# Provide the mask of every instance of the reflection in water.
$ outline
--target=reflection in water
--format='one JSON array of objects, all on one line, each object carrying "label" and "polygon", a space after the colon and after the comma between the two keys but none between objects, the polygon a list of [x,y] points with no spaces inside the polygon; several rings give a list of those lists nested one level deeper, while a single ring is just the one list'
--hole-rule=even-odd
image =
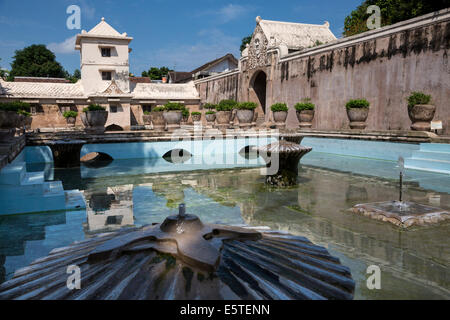
[{"label": "reflection in water", "polygon": [[[269,227],[308,237],[317,244],[327,246],[333,255],[339,256],[344,264],[351,268],[353,277],[357,283],[356,298],[373,299],[416,298],[449,298],[450,276],[449,270],[450,246],[447,240],[450,229],[450,223],[434,226],[403,230],[391,225],[349,213],[348,209],[358,203],[394,200],[398,193],[396,181],[360,176],[334,171],[303,166],[300,170],[299,185],[280,190],[265,185],[258,169],[240,169],[146,175],[125,175],[84,179],[78,186],[84,193],[87,203],[87,213],[70,212],[53,215],[48,213],[7,217],[0,217],[0,275],[6,272],[8,278],[16,268],[28,264],[38,242],[44,248],[38,251],[38,257],[47,254],[50,249],[81,239],[90,233],[132,225],[144,225],[162,221],[167,215],[176,214],[178,204],[184,201],[187,205],[187,212],[198,215],[202,221],[209,223],[246,224]],[[410,183],[405,193],[405,200],[431,205],[438,198],[440,207],[450,210],[450,195],[446,193],[430,192]],[[382,290],[367,290],[366,285],[366,268],[373,264],[380,266],[382,273]],[[50,226],[63,225],[64,234]],[[58,240],[47,244],[49,238]],[[33,251],[25,248],[33,244]],[[70,181],[70,172],[64,178]],[[16,251],[6,249],[17,247]],[[26,257],[18,260],[17,256]]]}]

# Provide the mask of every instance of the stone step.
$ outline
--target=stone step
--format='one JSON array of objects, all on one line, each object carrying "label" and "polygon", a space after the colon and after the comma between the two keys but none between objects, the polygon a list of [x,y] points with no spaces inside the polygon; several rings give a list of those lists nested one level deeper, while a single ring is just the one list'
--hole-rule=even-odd
[{"label": "stone step", "polygon": [[405,168],[432,172],[436,172],[441,173],[450,174],[450,162],[444,161],[425,159],[420,159],[408,158],[410,159],[405,159]]},{"label": "stone step", "polygon": [[21,185],[27,185],[40,184],[44,184],[45,181],[44,176],[44,172],[26,172],[21,182]]},{"label": "stone step", "polygon": [[418,151],[414,151],[411,158],[414,159],[434,160],[448,162],[450,163],[450,153],[446,152],[442,152],[426,151],[420,150]]},{"label": "stone step", "polygon": [[423,151],[430,152],[449,153],[450,155],[450,144],[438,143],[421,143],[420,146],[420,150]]},{"label": "stone step", "polygon": [[22,181],[23,181],[26,174],[26,166],[25,162],[15,162],[8,165],[1,169],[0,174],[0,185],[17,185],[15,186],[21,185]]}]

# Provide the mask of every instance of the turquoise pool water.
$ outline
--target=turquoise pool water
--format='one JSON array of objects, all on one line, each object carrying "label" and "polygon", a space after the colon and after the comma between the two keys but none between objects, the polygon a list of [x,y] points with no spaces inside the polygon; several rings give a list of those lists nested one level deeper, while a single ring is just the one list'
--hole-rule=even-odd
[{"label": "turquoise pool water", "polygon": [[[265,226],[308,237],[315,243],[325,246],[345,264],[351,268],[356,284],[355,299],[450,299],[450,224],[401,230],[391,225],[348,213],[348,209],[356,203],[395,200],[398,193],[396,162],[313,152],[302,159],[298,186],[285,189],[274,189],[266,186],[258,168],[197,170],[185,172],[148,172],[149,160],[115,160],[109,165],[99,169],[83,167],[69,170],[55,170],[47,164],[28,164],[29,171],[46,169],[48,179],[62,180],[65,189],[81,189],[87,202],[87,210],[5,216],[0,216],[0,281],[10,278],[17,269],[48,253],[51,249],[63,246],[97,233],[130,225],[143,225],[161,221],[168,215],[176,213],[178,204],[185,201],[189,213],[197,214],[204,222]],[[450,210],[450,176],[410,170],[405,173],[405,199],[435,206]],[[366,268],[374,264],[381,268],[381,290],[368,290]],[[152,167],[158,169],[158,162]]]}]

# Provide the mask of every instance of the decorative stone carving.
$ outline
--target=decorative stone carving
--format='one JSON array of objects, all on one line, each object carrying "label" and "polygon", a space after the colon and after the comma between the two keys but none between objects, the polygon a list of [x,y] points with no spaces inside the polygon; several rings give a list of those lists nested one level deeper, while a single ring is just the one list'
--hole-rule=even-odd
[{"label": "decorative stone carving", "polygon": [[248,63],[248,69],[254,69],[260,67],[264,67],[268,65],[267,49],[268,45],[268,41],[261,27],[258,25],[256,28],[249,46],[248,51],[249,60]]},{"label": "decorative stone carving", "polygon": [[103,92],[103,94],[107,94],[112,95],[117,94],[122,95],[120,94],[125,94],[119,87],[116,83],[114,79],[112,79],[111,83],[107,89]]}]

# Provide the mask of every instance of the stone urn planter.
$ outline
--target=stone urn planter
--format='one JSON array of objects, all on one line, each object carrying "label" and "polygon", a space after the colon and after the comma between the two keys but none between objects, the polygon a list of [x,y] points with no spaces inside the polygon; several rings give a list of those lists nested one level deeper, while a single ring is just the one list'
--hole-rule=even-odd
[{"label": "stone urn planter", "polygon": [[150,114],[144,114],[143,117],[143,121],[144,125],[150,125],[152,120],[152,118]]},{"label": "stone urn planter", "polygon": [[411,129],[417,131],[431,131],[431,125],[430,123],[433,119],[435,114],[436,108],[434,105],[426,104],[418,104],[408,108],[408,115],[412,122]]},{"label": "stone urn planter", "polygon": [[296,112],[297,118],[299,122],[299,126],[302,128],[311,128],[312,126],[312,121],[314,117],[315,111],[313,110],[302,110]]},{"label": "stone urn planter", "polygon": [[33,119],[32,116],[25,116],[24,119],[24,125],[27,130],[30,130],[31,128],[32,123]]},{"label": "stone urn planter", "polygon": [[197,122],[201,121],[201,114],[191,114],[193,122]]},{"label": "stone urn planter", "polygon": [[350,108],[348,109],[347,110],[347,115],[350,122],[350,125],[349,123],[351,129],[361,129],[361,130],[366,128],[366,122],[365,122],[368,116],[369,110],[368,108]]},{"label": "stone urn planter", "polygon": [[76,119],[75,117],[67,117],[66,120],[68,127],[75,127]]},{"label": "stone urn planter", "polygon": [[80,116],[81,121],[83,125],[85,128],[89,127],[89,125],[86,118],[86,115],[83,111]]},{"label": "stone urn planter", "polygon": [[85,111],[86,123],[87,121],[88,127],[85,129],[89,132],[96,133],[100,134],[105,132],[105,125],[107,121],[108,116],[108,112],[105,110],[97,110],[95,111]]},{"label": "stone urn planter", "polygon": [[207,120],[208,125],[212,125],[215,121],[216,117],[216,114],[214,113],[206,113],[205,116],[206,122]]},{"label": "stone urn planter", "polygon": [[215,115],[216,116],[216,120],[219,125],[229,125],[231,120],[232,112],[233,111],[217,111]]},{"label": "stone urn planter", "polygon": [[20,126],[19,116],[16,112],[10,111],[0,111],[0,141],[3,142],[7,141],[13,138],[15,134],[16,130],[15,128]]},{"label": "stone urn planter", "polygon": [[236,115],[239,121],[239,124],[242,125],[249,125],[252,123],[254,115],[254,110],[243,110],[239,109],[236,111]]},{"label": "stone urn planter", "polygon": [[167,124],[168,130],[172,130],[180,127],[180,125],[182,118],[182,111],[178,110],[173,110],[169,111],[165,111],[163,112],[163,116]]},{"label": "stone urn planter", "polygon": [[152,111],[150,115],[152,125],[154,130],[164,130],[165,128],[166,121],[163,115],[164,112],[162,111]]}]

